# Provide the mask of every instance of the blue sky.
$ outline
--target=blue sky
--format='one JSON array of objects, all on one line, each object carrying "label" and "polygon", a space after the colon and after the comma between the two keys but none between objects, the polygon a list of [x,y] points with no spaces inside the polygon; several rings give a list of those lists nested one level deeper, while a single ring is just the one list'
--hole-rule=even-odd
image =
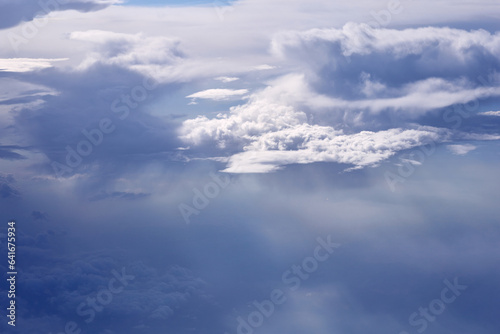
[{"label": "blue sky", "polygon": [[[0,1],[0,252],[5,258],[0,263],[1,333],[184,334],[358,333],[395,334],[498,333],[499,230],[500,97],[500,5],[486,1],[402,1],[251,0],[205,2],[153,1],[76,0],[55,2]],[[7,324],[7,221],[17,220],[16,327]]]}]

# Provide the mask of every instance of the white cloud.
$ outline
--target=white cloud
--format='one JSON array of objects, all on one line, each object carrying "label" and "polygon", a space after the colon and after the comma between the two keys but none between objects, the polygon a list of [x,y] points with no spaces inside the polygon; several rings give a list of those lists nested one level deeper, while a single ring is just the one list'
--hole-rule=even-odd
[{"label": "white cloud", "polygon": [[[462,66],[469,60],[477,56],[473,51],[474,47],[497,56],[500,46],[500,34],[492,34],[484,30],[469,31],[458,29],[432,27],[416,28],[400,30],[392,29],[375,29],[364,23],[360,24],[349,22],[340,29],[313,29],[301,32],[290,31],[277,34],[272,43],[272,49],[275,54],[283,57],[301,47],[315,47],[325,43],[339,45],[339,50],[331,49],[333,56],[341,55],[346,57],[354,55],[366,55],[384,52],[397,59],[410,55],[424,54],[426,58],[420,59],[430,65],[435,62],[440,62],[444,60],[455,62],[462,62]],[[435,58],[430,58],[430,53],[434,54]],[[325,49],[321,48],[319,53],[323,53]]]},{"label": "white cloud", "polygon": [[292,126],[297,126],[307,121],[305,113],[295,111],[292,107],[271,103],[253,98],[251,102],[241,106],[231,107],[229,115],[219,115],[218,118],[210,119],[204,116],[200,116],[194,119],[186,120],[180,130],[180,136],[184,141],[199,145],[208,141],[216,142],[219,147],[225,147],[227,143],[243,146],[247,145],[266,133],[273,132]]},{"label": "white cloud", "polygon": [[270,172],[288,164],[299,164],[326,161],[349,164],[359,168],[375,165],[399,151],[433,142],[440,142],[451,136],[447,130],[425,127],[419,127],[415,129],[393,129],[377,132],[369,131],[347,134],[330,126],[325,126],[308,123],[307,115],[291,106],[270,101],[269,89],[262,92],[253,95],[247,104],[231,108],[229,115],[221,115],[214,119],[209,119],[204,116],[185,121],[180,131],[180,138],[186,142],[195,145],[214,143],[219,147],[232,149],[238,151],[230,157],[226,170],[224,171],[234,173],[259,173]]},{"label": "white cloud", "polygon": [[[497,84],[498,76],[494,68],[485,64],[500,61],[500,33],[490,33],[484,30],[469,31],[458,29],[430,27],[400,30],[392,29],[373,29],[366,24],[347,23],[342,29],[314,29],[300,32],[290,31],[277,34],[272,41],[272,52],[283,61],[301,68],[306,75],[306,84],[322,88],[323,94],[331,97],[330,106],[343,109],[368,110],[374,113],[391,110],[413,115],[422,114],[434,109],[442,108],[459,103],[466,103],[477,99],[500,96],[500,88]],[[471,75],[471,68],[475,69]]]},{"label": "white cloud", "polygon": [[121,66],[127,68],[146,74],[157,74],[159,70],[164,71],[173,71],[174,65],[179,65],[182,61],[184,57],[183,53],[180,48],[180,42],[178,39],[161,36],[152,36],[146,37],[142,33],[134,34],[119,33],[108,31],[90,30],[88,31],[78,31],[70,34],[70,39],[90,43],[94,45],[94,51],[88,53],[86,57],[80,66],[80,69],[84,70],[96,63]]},{"label": "white cloud", "polygon": [[229,77],[221,76],[223,77],[218,77],[214,79],[220,81],[222,81],[220,82],[227,83],[239,80],[239,78],[237,77]]},{"label": "white cloud", "polygon": [[[279,149],[280,145],[285,148],[290,142],[284,141],[280,138],[275,138],[269,145],[278,147],[277,150],[249,150],[236,154],[231,157],[227,167],[224,171],[230,173],[264,173],[274,171],[288,164],[304,164],[316,162],[333,162],[353,165],[355,169],[370,166],[374,166],[393,155],[399,151],[437,141],[443,141],[447,136],[447,132],[439,129],[419,129],[411,130],[393,129],[385,131],[375,132],[365,131],[350,135],[335,135],[334,129],[329,129],[330,135],[324,133],[320,136],[315,136],[316,126],[306,126],[310,131],[305,133],[305,137],[300,136],[301,129],[293,129],[285,139],[295,138],[302,142],[298,149],[292,150]],[[281,137],[279,133],[270,137]],[[294,135],[293,130],[299,132]]]},{"label": "white cloud", "polygon": [[489,111],[487,112],[483,112],[479,113],[479,115],[490,116],[500,116],[500,111]]},{"label": "white cloud", "polygon": [[232,99],[236,98],[237,99],[241,99],[241,97],[249,92],[247,89],[231,90],[233,89],[210,89],[202,91],[187,96],[187,98],[191,98],[196,99],[196,98],[205,99],[209,99],[219,101]]},{"label": "white cloud", "polygon": [[67,60],[67,58],[52,59],[36,58],[13,58],[1,59],[0,57],[0,72],[27,72],[39,70],[49,68],[53,66],[52,63]]},{"label": "white cloud", "polygon": [[458,155],[465,155],[471,151],[475,150],[477,147],[473,145],[469,144],[461,145],[458,144],[454,145],[447,145],[447,147],[453,154]]},{"label": "white cloud", "polygon": [[266,64],[263,64],[261,65],[255,66],[254,69],[257,70],[269,70],[274,69],[277,67]]}]

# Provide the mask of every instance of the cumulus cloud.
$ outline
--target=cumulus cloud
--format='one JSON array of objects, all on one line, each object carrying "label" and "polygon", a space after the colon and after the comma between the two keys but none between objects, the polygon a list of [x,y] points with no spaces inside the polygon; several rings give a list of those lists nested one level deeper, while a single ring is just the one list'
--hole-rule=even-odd
[{"label": "cumulus cloud", "polygon": [[[301,72],[286,75],[269,82],[266,88],[252,95],[249,103],[231,108],[229,114],[221,114],[212,119],[202,116],[184,122],[180,130],[180,138],[191,145],[208,145],[212,143],[231,154],[225,172],[243,173],[252,172],[270,172],[289,164],[301,164],[324,161],[348,164],[355,168],[374,166],[400,151],[432,142],[436,143],[452,140],[453,132],[447,129],[413,124],[414,119],[431,111],[500,95],[500,87],[495,80],[499,69],[500,34],[493,34],[483,30],[467,31],[458,29],[430,27],[400,30],[390,29],[373,29],[365,24],[348,23],[341,29],[315,29],[303,32],[286,32],[276,35],[272,42],[272,53],[286,62],[299,65]],[[367,130],[373,126],[374,115],[388,112],[395,113],[403,120],[398,128],[380,122],[378,130]],[[497,139],[497,135],[489,134],[469,133],[467,138],[476,140]],[[488,69],[484,66],[485,62],[491,65]]]},{"label": "cumulus cloud", "polygon": [[[500,35],[481,30],[469,31],[458,29],[429,27],[399,30],[393,29],[373,29],[365,24],[348,23],[342,29],[317,29],[301,32],[290,31],[277,34],[272,41],[272,53],[287,63],[298,65],[301,71],[268,82],[267,88],[253,95],[247,104],[231,108],[229,114],[221,114],[212,119],[202,116],[184,122],[180,130],[180,138],[189,144],[205,146],[214,143],[218,148],[231,152],[226,172],[269,172],[288,164],[328,161],[349,164],[356,168],[375,165],[400,151],[424,144],[430,141],[443,142],[452,138],[452,132],[434,127],[415,126],[414,119],[432,111],[500,95],[498,82]],[[398,127],[392,127],[376,115],[390,112],[401,120]],[[484,140],[485,134],[469,134],[469,139]],[[488,133],[489,141],[498,137]],[[366,131],[375,127],[380,129]]]},{"label": "cumulus cloud", "polygon": [[458,29],[430,27],[399,30],[393,29],[374,29],[366,24],[347,23],[342,29],[316,29],[300,32],[290,31],[277,34],[272,41],[272,51],[277,57],[300,66],[306,74],[308,82],[317,89],[336,99],[337,106],[376,112],[391,110],[422,114],[428,111],[458,103],[464,103],[477,99],[499,96],[500,92],[497,79],[500,68],[500,33],[491,33],[484,30],[469,31]]},{"label": "cumulus cloud", "polygon": [[291,106],[274,103],[255,95],[248,104],[231,108],[230,114],[211,119],[204,116],[185,121],[179,135],[186,142],[197,146],[211,141],[222,149],[226,148],[243,151],[232,155],[225,172],[243,173],[268,172],[289,164],[300,164],[324,161],[336,162],[360,167],[373,166],[399,151],[422,145],[432,141],[442,141],[451,135],[446,130],[427,127],[421,127],[414,129],[393,129],[377,132],[365,131],[347,134],[330,126],[323,126],[309,123],[306,113],[296,110]]},{"label": "cumulus cloud", "polygon": [[447,64],[447,69],[459,65],[457,69],[463,70],[469,66],[468,61],[478,61],[482,55],[496,59],[500,44],[500,33],[493,34],[485,30],[468,31],[459,29],[431,27],[415,28],[401,30],[391,29],[374,29],[367,24],[347,23],[340,29],[314,29],[302,32],[284,32],[276,35],[272,43],[272,49],[275,54],[282,57],[298,51],[314,47],[319,47],[319,57],[324,57],[327,50],[331,51],[332,59],[324,58],[323,63],[332,60],[336,57],[343,56],[387,54],[396,59],[401,59],[413,55],[421,55],[420,59],[415,59],[417,64],[424,68],[437,63],[441,63],[446,60],[452,63]]},{"label": "cumulus cloud", "polygon": [[292,107],[282,105],[267,103],[267,101],[253,100],[245,105],[235,107],[231,107],[229,115],[221,114],[216,119],[209,119],[205,116],[201,116],[184,122],[180,130],[180,138],[186,142],[198,145],[208,141],[212,141],[222,148],[226,147],[226,144],[232,144],[237,143],[242,147],[254,141],[257,137],[269,132],[274,132],[292,126],[298,126],[307,120],[305,113],[295,111]]},{"label": "cumulus cloud", "polygon": [[[373,132],[367,131],[351,135],[327,136],[323,135],[317,136],[311,131],[305,133],[307,139],[300,146],[298,150],[249,150],[233,155],[229,161],[228,166],[224,171],[230,173],[263,173],[277,170],[286,165],[293,164],[304,164],[316,162],[333,162],[351,165],[356,169],[376,165],[399,151],[437,141],[443,141],[446,137],[446,133],[440,134],[438,130],[433,131],[420,129],[412,130],[392,129],[387,131]],[[289,140],[289,136],[298,138],[301,142],[304,138],[291,130],[289,135],[284,137]],[[284,143],[276,138],[270,144],[278,147]],[[282,136],[280,132],[275,136]]]},{"label": "cumulus cloud", "polygon": [[119,33],[108,31],[94,30],[73,32],[69,35],[71,39],[90,43],[94,45],[94,51],[89,52],[80,67],[83,71],[96,63],[110,65],[114,65],[133,70],[145,74],[153,74],[160,70],[164,72],[172,70],[171,66],[178,64],[184,58],[184,54],[180,48],[180,42],[178,39],[161,36],[145,36],[141,33],[133,34]]}]

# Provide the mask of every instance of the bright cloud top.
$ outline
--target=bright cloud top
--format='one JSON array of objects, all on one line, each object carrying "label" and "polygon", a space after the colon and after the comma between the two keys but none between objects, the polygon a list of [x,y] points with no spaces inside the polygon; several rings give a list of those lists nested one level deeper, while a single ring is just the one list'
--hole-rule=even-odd
[{"label": "bright cloud top", "polygon": [[272,103],[255,95],[248,104],[231,108],[230,115],[220,115],[215,120],[203,116],[184,122],[181,132],[181,138],[187,143],[198,145],[208,142],[215,142],[220,149],[235,149],[243,151],[233,155],[229,160],[226,172],[237,173],[264,173],[276,170],[285,165],[328,161],[352,165],[357,168],[375,165],[399,151],[428,143],[447,139],[451,134],[446,130],[428,127],[419,127],[415,129],[393,129],[378,132],[366,131],[347,135],[341,130],[337,130],[332,127],[309,124],[305,113],[288,106]]}]

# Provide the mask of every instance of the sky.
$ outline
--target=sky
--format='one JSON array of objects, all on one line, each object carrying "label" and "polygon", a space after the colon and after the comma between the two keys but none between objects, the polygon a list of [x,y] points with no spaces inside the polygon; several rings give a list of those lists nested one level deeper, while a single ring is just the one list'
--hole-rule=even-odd
[{"label": "sky", "polygon": [[[273,334],[277,333],[402,334],[498,334],[500,327],[499,251],[500,149],[500,2],[489,0],[466,1],[458,0],[238,0],[234,1],[0,0],[0,255],[0,285],[1,333],[60,334]],[[15,297],[10,297],[8,242],[10,222],[15,220]],[[7,308],[15,301],[14,323]]]}]

